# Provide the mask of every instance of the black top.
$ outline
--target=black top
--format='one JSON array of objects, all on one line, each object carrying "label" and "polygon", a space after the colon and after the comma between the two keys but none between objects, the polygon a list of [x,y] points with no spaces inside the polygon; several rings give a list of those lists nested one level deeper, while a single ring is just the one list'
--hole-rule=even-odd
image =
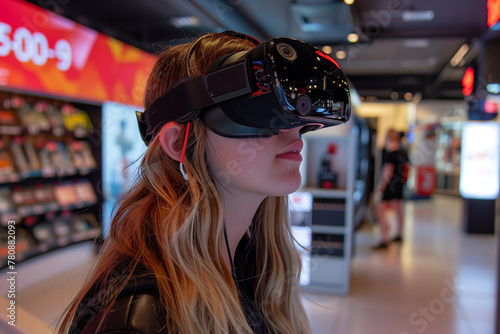
[{"label": "black top", "polygon": [[390,152],[383,150],[382,165],[391,164],[395,167],[393,173],[389,182],[384,190],[382,200],[399,199],[403,199],[403,190],[405,183],[406,185],[408,170],[408,157],[406,151],[402,149]]},{"label": "black top", "polygon": [[[158,312],[159,296],[155,277],[147,271],[146,266],[140,265],[126,284],[109,313],[105,315],[102,300],[103,291],[98,287],[93,287],[78,307],[76,315],[68,333],[81,334],[94,334],[98,333],[119,334],[131,334],[170,333],[166,327],[165,315]],[[241,241],[235,256],[235,282],[238,289],[239,300],[249,325],[256,334],[268,334],[267,326],[255,300],[254,294],[257,275],[246,275],[255,272],[255,257],[250,255],[247,241]],[[123,277],[118,269],[113,276],[117,278]],[[104,316],[105,320],[99,331],[96,330]],[[252,277],[246,280],[242,277]]]}]

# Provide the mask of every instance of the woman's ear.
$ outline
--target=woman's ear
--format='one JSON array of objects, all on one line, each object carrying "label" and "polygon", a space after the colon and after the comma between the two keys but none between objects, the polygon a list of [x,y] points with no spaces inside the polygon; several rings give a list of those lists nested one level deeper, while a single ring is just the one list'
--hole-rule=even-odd
[{"label": "woman's ear", "polygon": [[180,137],[183,126],[177,122],[171,121],[164,125],[160,131],[159,135],[159,139],[162,147],[165,152],[173,159],[177,161],[180,161],[182,153],[182,140],[180,140]]}]

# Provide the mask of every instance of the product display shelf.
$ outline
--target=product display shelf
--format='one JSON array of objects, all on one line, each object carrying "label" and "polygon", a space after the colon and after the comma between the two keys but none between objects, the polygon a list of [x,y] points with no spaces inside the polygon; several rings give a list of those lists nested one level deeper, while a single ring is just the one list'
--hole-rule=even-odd
[{"label": "product display shelf", "polygon": [[[310,281],[303,289],[322,292],[330,292],[336,294],[348,294],[350,285],[350,267],[353,232],[353,214],[354,202],[353,198],[357,143],[357,139],[349,128],[343,129],[344,133],[339,133],[335,126],[324,130],[309,133],[303,136],[304,146],[303,154],[305,162],[302,170],[303,178],[303,184],[299,191],[311,193],[313,199],[311,236]],[[332,159],[331,170],[335,175],[331,178],[335,179],[336,188],[325,189],[319,185],[331,185],[324,182],[325,175],[319,176],[325,163],[325,155],[326,151],[335,152],[326,158]],[[335,145],[335,149],[330,148]]]},{"label": "product display shelf", "polygon": [[100,140],[96,140],[96,134],[100,139],[100,106],[79,103],[15,92],[0,91],[0,227],[2,238],[0,250],[0,269],[8,266],[61,247],[87,240],[92,240],[101,236],[101,229],[99,220],[101,196],[97,186],[101,178],[100,161],[101,148]]}]

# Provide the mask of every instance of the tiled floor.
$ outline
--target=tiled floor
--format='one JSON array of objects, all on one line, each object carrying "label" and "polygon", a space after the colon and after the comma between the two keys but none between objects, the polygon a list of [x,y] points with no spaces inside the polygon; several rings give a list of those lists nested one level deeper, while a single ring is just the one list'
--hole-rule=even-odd
[{"label": "tiled floor", "polygon": [[[431,201],[415,201],[406,203],[405,240],[403,244],[394,244],[386,251],[373,251],[370,247],[378,242],[377,227],[366,226],[356,233],[356,254],[352,261],[351,288],[348,296],[340,296],[308,292],[304,293],[304,301],[315,334],[494,334],[497,250],[498,237],[490,235],[467,235],[461,232],[461,217],[462,203],[459,198],[437,196]],[[57,318],[89,271],[91,250],[88,245],[82,244],[19,264],[16,303],[18,307],[16,328],[6,325],[4,315],[0,319],[0,333],[11,333],[50,334]],[[0,291],[7,291],[5,272],[1,272]],[[0,298],[0,309],[5,310],[7,305],[6,293],[1,293]]]}]

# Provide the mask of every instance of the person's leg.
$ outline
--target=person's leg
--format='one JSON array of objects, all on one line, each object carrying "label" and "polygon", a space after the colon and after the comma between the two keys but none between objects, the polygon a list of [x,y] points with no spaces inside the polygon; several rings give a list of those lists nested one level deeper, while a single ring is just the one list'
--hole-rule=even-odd
[{"label": "person's leg", "polygon": [[389,228],[386,216],[386,212],[388,207],[390,204],[390,202],[385,200],[381,200],[376,206],[376,213],[378,221],[380,225],[381,233],[381,241],[380,245],[375,248],[381,248],[386,247],[389,243]]},{"label": "person's leg", "polygon": [[404,222],[403,205],[403,201],[400,199],[392,199],[391,202],[392,209],[393,209],[396,215],[397,219],[397,229],[396,238],[394,238],[398,241],[401,241],[403,236]]}]

